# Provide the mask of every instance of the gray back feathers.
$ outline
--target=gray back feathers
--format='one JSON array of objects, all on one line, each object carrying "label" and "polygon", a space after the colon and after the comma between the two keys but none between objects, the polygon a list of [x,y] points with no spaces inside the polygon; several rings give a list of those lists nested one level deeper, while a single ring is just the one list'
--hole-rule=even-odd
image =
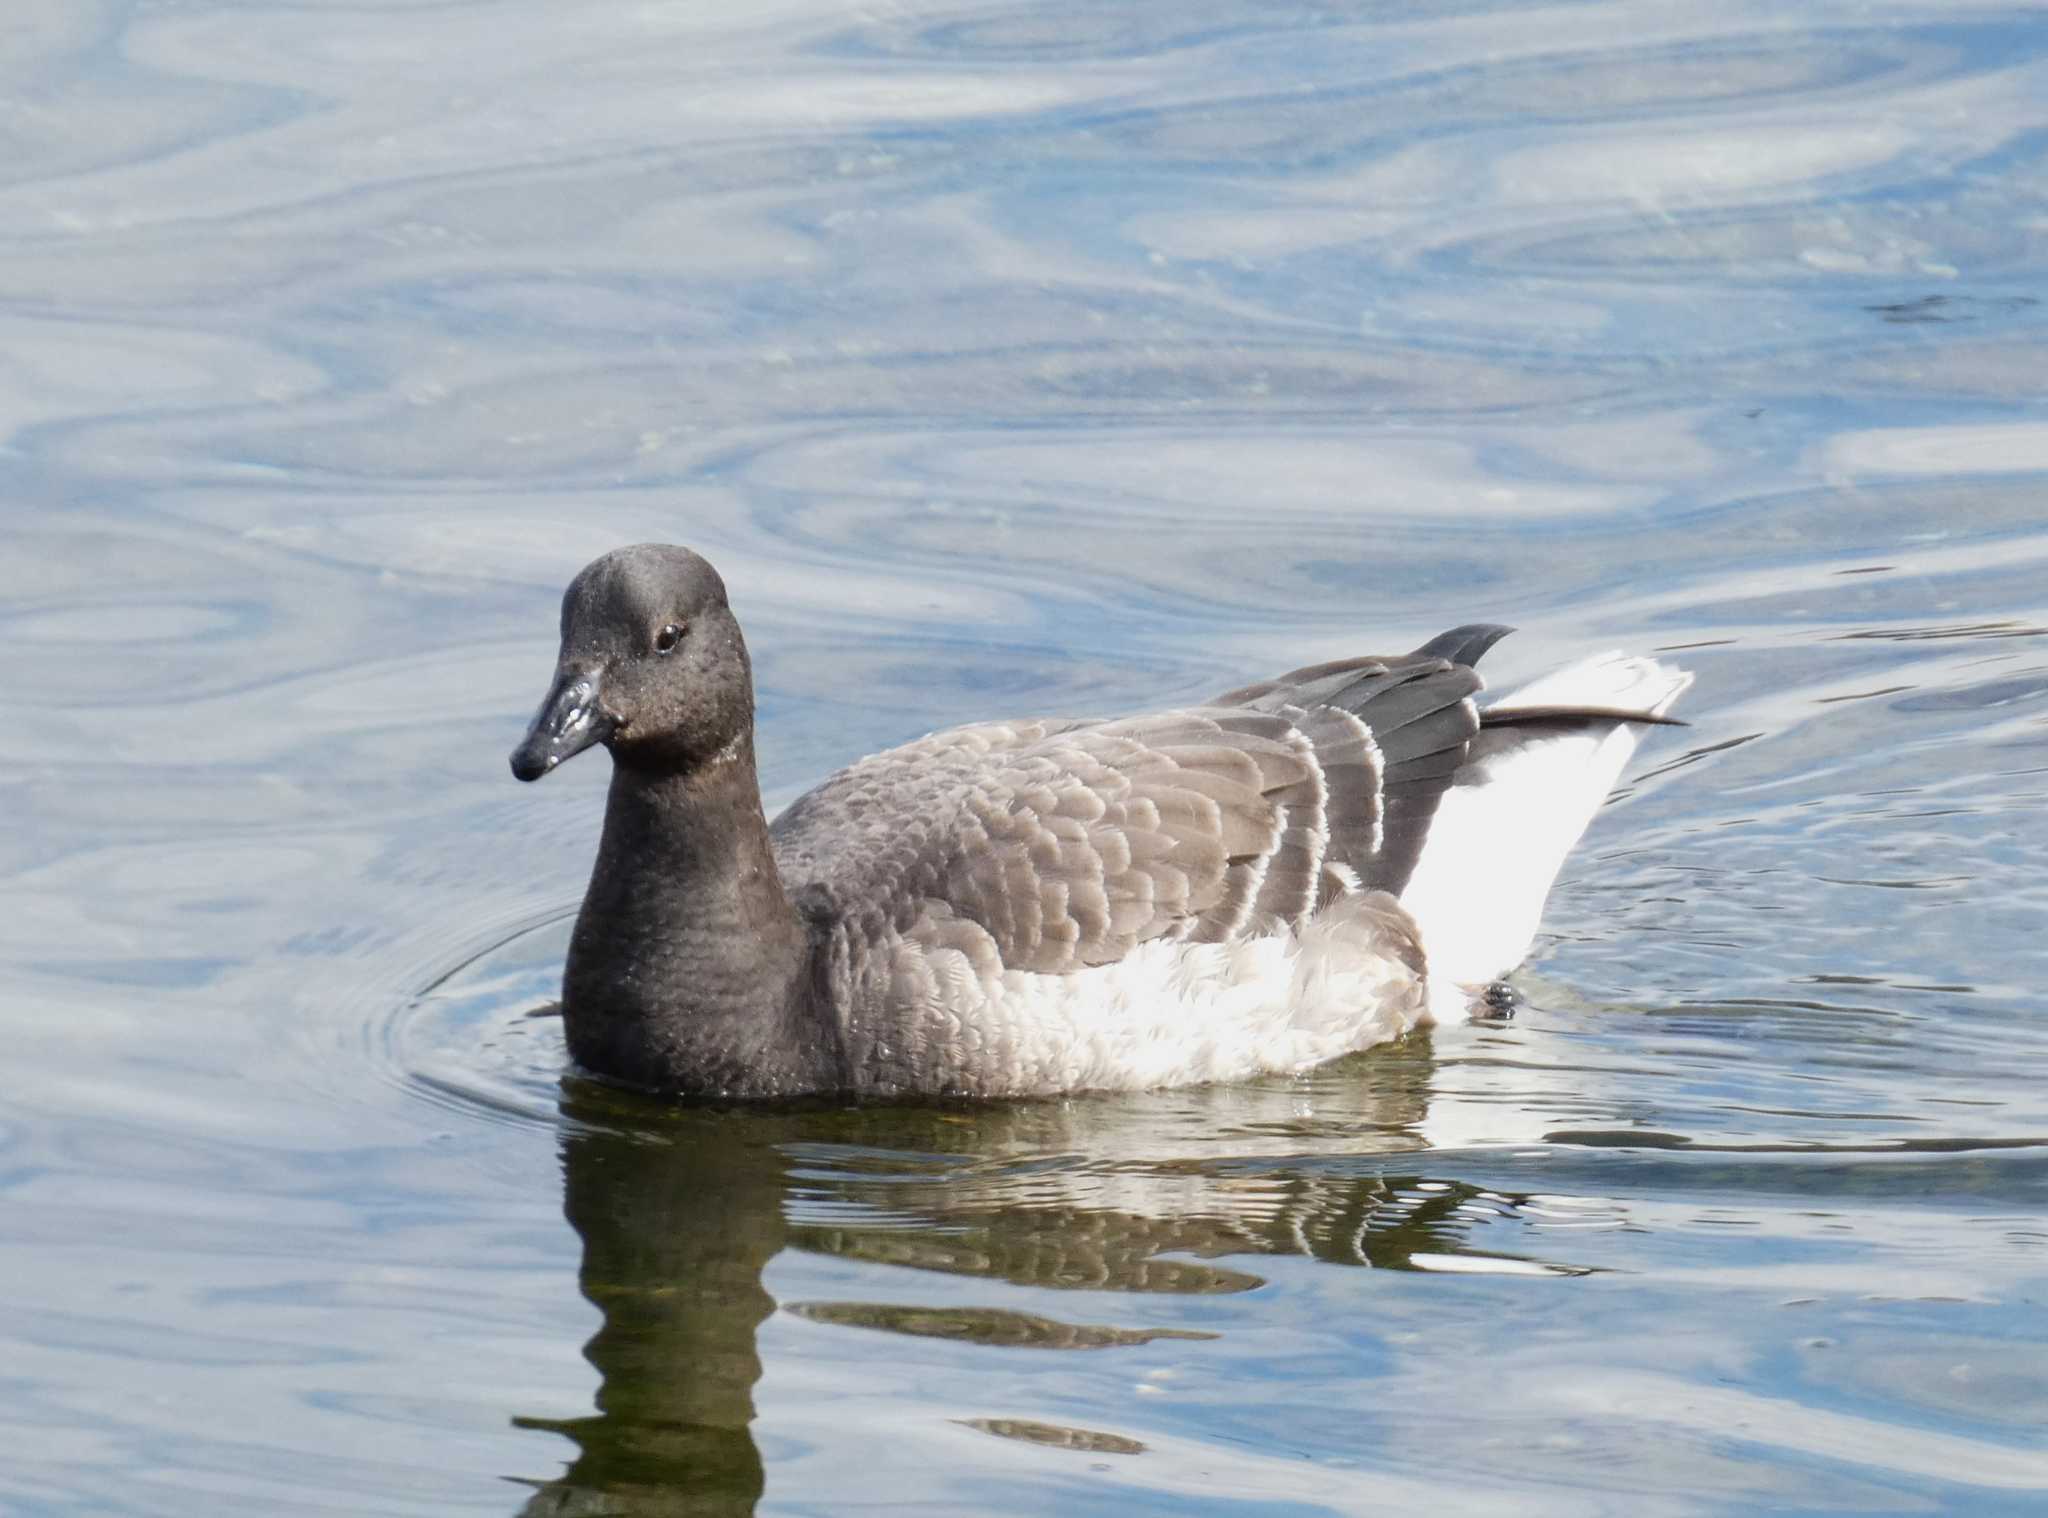
[{"label": "gray back feathers", "polygon": [[856,944],[911,932],[999,962],[977,968],[1060,973],[1118,961],[1150,939],[1217,943],[1257,933],[1297,929],[1338,895],[1365,889],[1398,893],[1414,869],[1431,817],[1481,725],[1471,698],[1482,682],[1468,666],[1422,653],[1319,665],[1228,693],[1209,705],[1119,720],[994,723],[952,730],[862,760],[795,802],[770,829],[778,866],[808,915],[842,922]]}]

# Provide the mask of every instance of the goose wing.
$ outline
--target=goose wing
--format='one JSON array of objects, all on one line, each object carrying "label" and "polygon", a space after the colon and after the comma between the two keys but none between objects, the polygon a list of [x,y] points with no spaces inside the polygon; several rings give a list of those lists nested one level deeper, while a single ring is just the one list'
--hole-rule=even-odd
[{"label": "goose wing", "polygon": [[1319,905],[1348,890],[1399,890],[1413,869],[1434,808],[1479,728],[1472,669],[1425,651],[1390,659],[1359,659],[1313,667],[1233,692],[1208,705],[1115,720],[997,723],[951,730],[860,761],[795,802],[772,826],[778,864],[805,912],[844,922],[864,938],[913,931],[927,941],[957,936],[1010,969],[1056,974],[1116,961],[1153,938],[1208,942],[1301,926]]}]

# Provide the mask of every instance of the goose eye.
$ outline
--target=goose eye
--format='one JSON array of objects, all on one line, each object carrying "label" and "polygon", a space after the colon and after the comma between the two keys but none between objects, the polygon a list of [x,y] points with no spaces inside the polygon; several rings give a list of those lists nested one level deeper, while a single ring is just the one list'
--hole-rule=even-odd
[{"label": "goose eye", "polygon": [[680,641],[684,629],[681,624],[671,623],[663,626],[657,635],[655,641],[656,653],[666,654],[672,651]]}]

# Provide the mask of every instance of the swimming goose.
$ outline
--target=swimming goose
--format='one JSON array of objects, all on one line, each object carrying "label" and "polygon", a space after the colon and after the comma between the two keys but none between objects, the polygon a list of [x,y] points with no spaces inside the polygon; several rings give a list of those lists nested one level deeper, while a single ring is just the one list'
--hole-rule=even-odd
[{"label": "swimming goose", "polygon": [[615,765],[596,860],[566,958],[562,1004],[570,1057],[591,1073],[683,1098],[771,1098],[810,1094],[1017,1096],[1222,1081],[1306,1068],[1464,1009],[1527,954],[1549,886],[1648,724],[1660,723],[1691,675],[1646,659],[1603,653],[1481,709],[1475,663],[1509,628],[1462,625],[1401,656],[1352,658],[1300,669],[1189,707],[1131,717],[997,721],[944,731],[853,763],[766,822],[756,776],[751,665],[721,577],[684,547],[643,544],[599,557],[566,589],[555,682],[510,766],[524,781],[601,742]]}]

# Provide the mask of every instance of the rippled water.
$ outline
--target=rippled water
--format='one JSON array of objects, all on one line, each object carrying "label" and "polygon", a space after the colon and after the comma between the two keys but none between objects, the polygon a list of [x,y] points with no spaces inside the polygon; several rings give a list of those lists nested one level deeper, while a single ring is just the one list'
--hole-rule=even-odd
[{"label": "rippled water", "polygon": [[[2048,313],[2048,30],[2037,7],[1880,4],[979,5],[119,4],[12,0],[0,28],[0,602],[10,720],[1,731],[0,1510],[27,1513],[1004,1512],[2035,1513],[2048,1489],[2048,1016],[2048,423],[2039,404]],[[1566,872],[1512,1024],[1441,1028],[1289,1082],[1007,1107],[672,1114],[561,1078],[552,984],[594,841],[604,761],[519,789],[503,762],[550,668],[558,586],[595,551],[645,537],[688,540],[724,568],[755,648],[771,802],[869,748],[973,716],[1140,708],[1480,617],[1524,626],[1489,662],[1510,678],[1611,643],[1676,650],[1701,678]]]}]

